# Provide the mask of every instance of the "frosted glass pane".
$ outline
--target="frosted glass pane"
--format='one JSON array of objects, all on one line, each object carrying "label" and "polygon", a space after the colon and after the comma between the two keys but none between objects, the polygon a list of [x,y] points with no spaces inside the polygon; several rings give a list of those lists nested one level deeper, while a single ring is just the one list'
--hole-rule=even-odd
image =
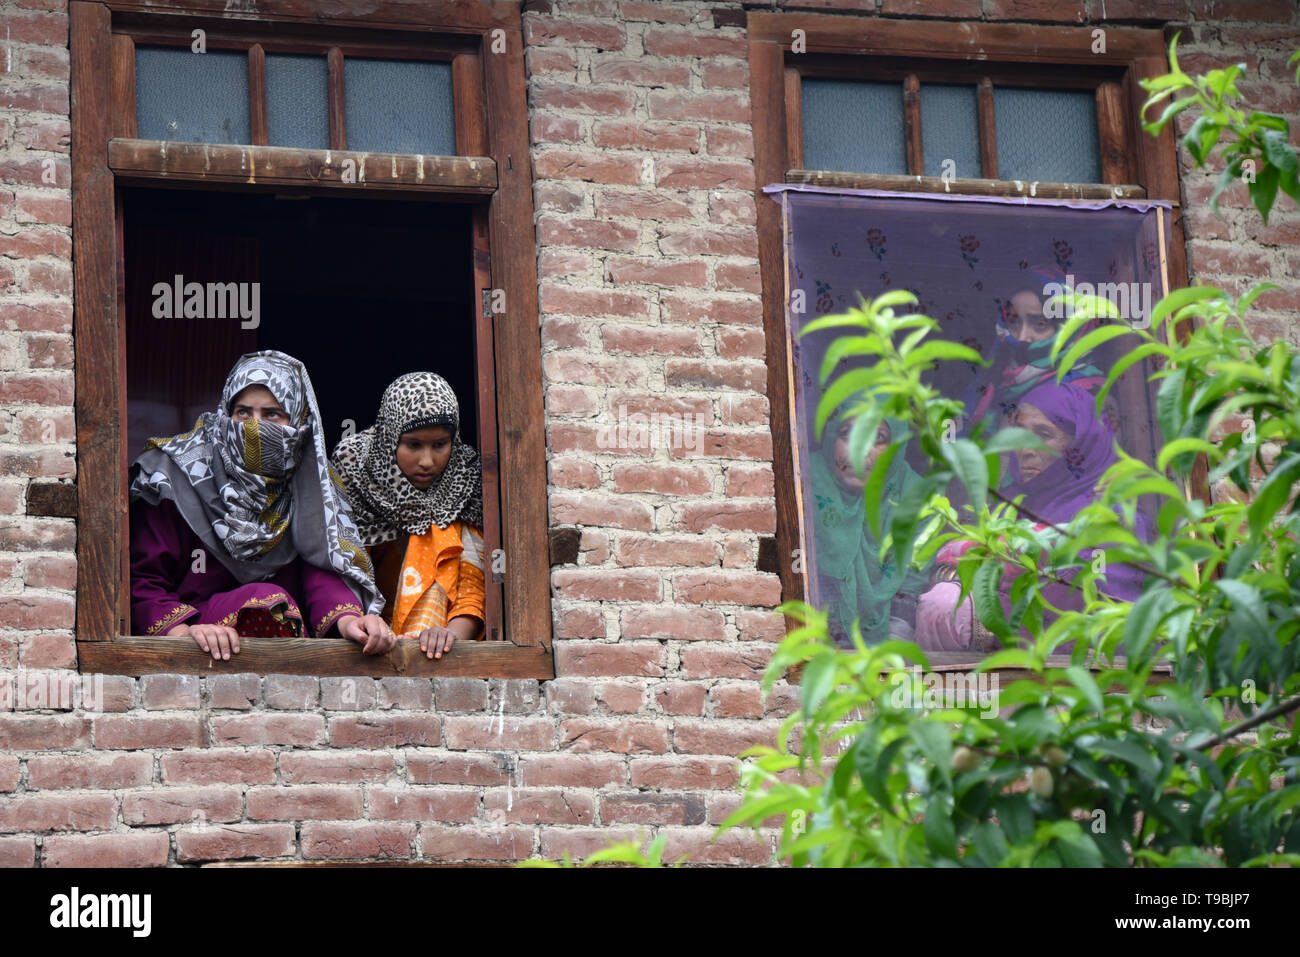
[{"label": "frosted glass pane", "polygon": [[345,58],[345,89],[348,149],[353,150],[412,154],[455,155],[455,133],[450,64],[376,59]]},{"label": "frosted glass pane", "polygon": [[943,176],[943,161],[950,158],[955,165],[951,175],[960,178],[977,178],[982,176],[979,145],[978,108],[975,85],[963,85],[921,84],[920,91],[924,175]]},{"label": "frosted glass pane", "polygon": [[136,79],[137,127],[140,138],[192,142],[248,144],[250,140],[248,70],[246,52],[211,51],[201,54],[191,52],[189,48],[140,46],[136,48]]},{"label": "frosted glass pane", "polygon": [[266,54],[266,61],[269,144],[278,146],[327,149],[329,145],[328,89],[327,63],[325,57],[275,54]]},{"label": "frosted glass pane", "polygon": [[808,169],[886,174],[905,174],[907,170],[903,120],[902,84],[803,78],[801,87],[804,134],[804,163]]},{"label": "frosted glass pane", "polygon": [[1089,91],[995,87],[994,96],[999,178],[1056,182],[1099,183],[1101,178],[1095,94]]}]

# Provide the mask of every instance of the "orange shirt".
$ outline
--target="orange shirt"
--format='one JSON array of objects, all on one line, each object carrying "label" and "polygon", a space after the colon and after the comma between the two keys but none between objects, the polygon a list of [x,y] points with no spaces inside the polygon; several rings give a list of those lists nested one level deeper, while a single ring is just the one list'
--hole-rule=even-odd
[{"label": "orange shirt", "polygon": [[379,575],[379,583],[387,601],[385,616],[399,635],[416,633],[430,627],[442,627],[453,618],[463,615],[485,620],[483,541],[480,528],[456,520],[445,529],[432,524],[426,533],[407,537],[400,567],[380,555],[374,556],[376,568],[388,567],[389,575]]}]

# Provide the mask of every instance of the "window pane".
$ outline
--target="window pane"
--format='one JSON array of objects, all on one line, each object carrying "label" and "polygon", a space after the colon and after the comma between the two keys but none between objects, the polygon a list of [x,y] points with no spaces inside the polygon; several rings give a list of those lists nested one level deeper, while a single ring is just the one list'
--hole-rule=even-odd
[{"label": "window pane", "polygon": [[455,134],[450,64],[373,59],[347,58],[345,62],[345,88],[348,149],[353,150],[413,154],[455,155]]},{"label": "window pane", "polygon": [[270,145],[325,149],[329,147],[328,88],[327,65],[325,57],[272,54],[266,54],[268,122],[268,137]]},{"label": "window pane", "polygon": [[217,51],[198,54],[186,48],[164,47],[136,47],[136,88],[138,133],[141,138],[173,141],[246,144],[250,142],[248,68],[246,53]]},{"label": "window pane", "polygon": [[995,87],[994,96],[999,178],[1056,182],[1099,183],[1101,178],[1095,93],[1088,91],[1032,89]]},{"label": "window pane", "polygon": [[977,178],[981,176],[980,147],[976,90],[975,85],[958,85],[922,84],[920,88],[924,173],[928,176],[943,176],[943,160],[950,159],[956,164],[951,175],[961,178]]},{"label": "window pane", "polygon": [[802,110],[804,130],[804,163],[808,169],[886,174],[907,174],[907,167],[904,135],[902,85],[894,83],[866,82],[804,78],[802,82]]}]

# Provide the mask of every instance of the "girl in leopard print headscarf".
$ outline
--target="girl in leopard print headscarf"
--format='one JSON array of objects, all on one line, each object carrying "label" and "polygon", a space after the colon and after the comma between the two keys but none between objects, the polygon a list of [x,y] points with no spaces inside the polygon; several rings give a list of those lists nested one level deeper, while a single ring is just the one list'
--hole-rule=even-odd
[{"label": "girl in leopard print headscarf", "polygon": [[385,390],[375,425],[346,438],[337,446],[331,463],[346,489],[361,539],[368,548],[386,604],[384,615],[401,637],[418,637],[428,657],[440,657],[456,640],[477,637],[484,627],[484,598],[481,467],[477,453],[460,436],[459,406],[454,391],[442,377],[426,371],[401,376]]}]

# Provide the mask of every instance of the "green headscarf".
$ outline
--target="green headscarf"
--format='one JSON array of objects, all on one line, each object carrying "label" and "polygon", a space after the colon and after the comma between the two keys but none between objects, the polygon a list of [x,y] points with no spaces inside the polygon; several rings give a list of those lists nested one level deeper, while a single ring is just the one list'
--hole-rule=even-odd
[{"label": "green headscarf", "polygon": [[[824,430],[822,445],[812,457],[811,470],[814,507],[814,568],[823,585],[823,600],[828,603],[831,623],[837,623],[845,635],[852,635],[852,623],[857,618],[864,640],[872,643],[888,638],[891,602],[898,594],[920,595],[929,580],[927,574],[910,568],[900,574],[891,561],[880,562],[880,545],[872,535],[866,520],[864,492],[847,490],[838,481],[834,449],[844,416],[832,420]],[[921,478],[907,463],[901,448],[890,464],[882,494],[880,521],[882,530],[888,528],[895,507],[905,488]],[[904,430],[903,423],[888,418],[884,420],[893,438]]]}]

